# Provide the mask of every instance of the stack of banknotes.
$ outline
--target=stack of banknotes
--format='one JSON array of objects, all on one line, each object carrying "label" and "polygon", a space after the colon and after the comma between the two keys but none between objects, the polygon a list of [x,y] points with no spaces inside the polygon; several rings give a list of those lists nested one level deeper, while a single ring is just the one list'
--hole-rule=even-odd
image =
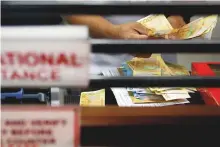
[{"label": "stack of banknotes", "polygon": [[153,76],[161,76],[184,75],[190,75],[190,74],[186,68],[182,66],[166,62],[164,62],[164,61],[160,54],[152,54],[150,58],[133,58],[133,59],[122,64],[121,70],[125,71],[127,71],[122,73],[126,76],[144,76],[148,75]]},{"label": "stack of banknotes", "polygon": [[[160,54],[154,54],[149,58],[133,58],[132,60],[128,61],[120,68],[118,69],[122,71],[121,75],[128,76],[190,76],[190,74],[186,68],[180,65],[164,62]],[[134,97],[135,97],[134,102],[148,102],[149,98],[147,97],[154,95],[158,95],[157,100],[161,101],[161,99],[165,100],[166,101],[191,98],[190,97],[188,93],[196,91],[196,89],[194,88],[190,88],[170,87],[166,88],[166,87],[161,88],[157,87],[152,87],[147,88],[140,88],[142,89],[131,88],[127,91],[131,92],[133,98]]]},{"label": "stack of banknotes", "polygon": [[[189,94],[189,93],[193,93],[197,90],[195,88],[189,87],[184,88],[180,87],[154,87],[136,88],[132,88],[129,87],[125,88],[112,88],[112,90],[117,99],[123,99],[122,103],[126,101],[130,101],[129,107],[130,106],[138,104],[138,105],[145,104],[142,106],[160,106],[173,105],[178,104],[189,103],[188,99],[191,98]],[[190,74],[188,70],[184,67],[183,66],[166,62],[163,60],[160,54],[154,54],[149,58],[133,58],[132,60],[125,62],[127,63],[122,64],[122,67],[115,69],[112,68],[107,70],[103,71],[103,75],[106,76],[190,76]],[[124,100],[126,99],[130,99],[128,100]],[[123,97],[125,98],[120,98]]]},{"label": "stack of banknotes", "polygon": [[[116,88],[112,87],[111,89],[114,95],[118,105],[122,107],[157,107],[173,105],[184,104],[189,103],[188,99],[186,98],[169,100],[165,100],[162,95],[158,95],[154,93],[156,92],[151,92],[149,87],[147,88],[125,88],[127,87]],[[110,77],[115,76],[121,76],[122,72],[121,74],[120,68],[110,68],[102,71],[103,75],[106,76]],[[190,98],[189,95],[188,98]]]},{"label": "stack of banknotes", "polygon": [[211,15],[206,17],[202,17],[187,24],[180,28],[176,29],[173,28],[167,19],[163,14],[158,14],[154,15],[150,15],[137,21],[138,22],[140,23],[148,29],[149,29],[148,34],[148,36],[163,38],[167,39],[171,38],[168,36],[174,36],[179,39],[185,39],[200,38],[204,38],[204,36],[210,33],[215,27],[217,23],[218,15]]}]

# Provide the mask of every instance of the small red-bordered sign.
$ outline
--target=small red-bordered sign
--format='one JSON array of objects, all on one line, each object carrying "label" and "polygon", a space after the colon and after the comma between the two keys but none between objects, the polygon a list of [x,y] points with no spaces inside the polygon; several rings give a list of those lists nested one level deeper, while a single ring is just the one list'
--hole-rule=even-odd
[{"label": "small red-bordered sign", "polygon": [[59,107],[34,106],[27,106],[23,107],[17,106],[2,106],[1,113],[1,147],[79,147],[79,138],[80,128],[79,121],[80,123],[79,114],[79,109],[67,106]]}]

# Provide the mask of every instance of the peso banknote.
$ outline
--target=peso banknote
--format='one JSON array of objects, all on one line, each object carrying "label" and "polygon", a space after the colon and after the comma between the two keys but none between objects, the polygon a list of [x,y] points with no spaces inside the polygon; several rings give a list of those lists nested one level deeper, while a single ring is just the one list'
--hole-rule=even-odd
[{"label": "peso banknote", "polygon": [[151,14],[153,15],[150,15],[137,21],[138,22],[142,24],[144,26],[149,29],[148,34],[148,36],[161,36],[161,35],[170,33],[173,29],[173,28],[169,22],[163,14],[159,14],[155,15]]},{"label": "peso banknote", "polygon": [[207,17],[201,18],[200,18],[184,26],[178,30],[176,32],[176,36],[180,39],[189,39],[201,36],[202,35],[207,33],[213,29],[216,25],[218,16],[216,15],[212,15]]},{"label": "peso banknote", "polygon": [[140,96],[137,94],[133,94],[135,95],[130,95],[130,97],[133,103],[137,103],[135,104],[142,103],[161,103],[165,102],[164,98],[160,95],[150,95],[148,94]]},{"label": "peso banknote", "polygon": [[177,100],[182,99],[186,99],[191,98],[189,94],[187,93],[164,93],[166,94],[162,94],[163,98],[167,101]]},{"label": "peso banknote", "polygon": [[[164,61],[160,54],[151,54],[153,55],[149,58],[134,58],[126,63],[130,68],[132,72],[132,76],[141,76],[139,75],[146,76],[189,76],[190,74],[188,70],[183,66],[167,62]],[[135,93],[135,95],[132,95],[131,98],[134,103],[144,103],[159,102],[175,100],[182,99],[190,98],[189,94],[187,93],[192,93],[196,91],[196,89],[194,88],[188,87],[184,88],[180,87],[151,87],[147,88],[127,88],[128,93],[129,91]]]},{"label": "peso banknote", "polygon": [[178,29],[174,29],[164,15],[160,14],[158,15],[150,15],[137,21],[147,28],[149,29],[148,35],[151,36],[163,38],[168,39],[171,37],[169,36],[175,36],[175,38],[180,39],[190,39],[206,35],[214,29],[217,23],[218,17],[218,15],[211,15],[206,17],[202,17],[191,22]]},{"label": "peso banknote", "polygon": [[164,63],[168,66],[168,67],[170,70],[172,75],[175,76],[189,76],[190,74],[188,70],[183,66],[180,65],[167,62]]},{"label": "peso banknote", "polygon": [[82,92],[80,98],[80,106],[105,106],[105,89],[101,89],[101,90],[96,91]]},{"label": "peso banknote", "polygon": [[161,75],[161,68],[159,63],[157,59],[158,58],[156,58],[151,57],[146,59],[144,58],[135,58],[127,62],[127,64],[130,68],[132,71],[132,75],[135,76],[146,76],[148,75],[153,76],[157,76]]}]

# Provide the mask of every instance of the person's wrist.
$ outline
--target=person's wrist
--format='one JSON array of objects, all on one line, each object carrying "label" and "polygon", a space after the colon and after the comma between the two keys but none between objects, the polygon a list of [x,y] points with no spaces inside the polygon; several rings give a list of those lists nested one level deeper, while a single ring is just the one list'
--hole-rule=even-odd
[{"label": "person's wrist", "polygon": [[120,25],[116,25],[112,24],[107,28],[108,30],[106,36],[108,38],[115,39],[119,39],[120,37],[120,33],[119,35],[120,29]]}]

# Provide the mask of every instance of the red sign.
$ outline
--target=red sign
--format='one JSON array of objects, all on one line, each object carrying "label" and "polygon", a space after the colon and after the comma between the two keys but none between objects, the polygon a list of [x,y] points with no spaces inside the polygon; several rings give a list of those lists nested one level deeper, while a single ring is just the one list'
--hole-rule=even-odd
[{"label": "red sign", "polygon": [[[192,74],[198,76],[218,76],[215,72],[211,67],[212,65],[217,66],[215,65],[220,66],[220,62],[193,62],[192,65]],[[220,106],[220,88],[201,88],[197,89],[199,90],[203,98],[203,99],[207,105],[215,105]]]},{"label": "red sign", "polygon": [[1,77],[3,86],[8,87],[14,86],[25,87],[29,87],[31,86],[38,87],[47,86],[45,87],[63,86],[80,87],[84,87],[88,86],[89,82],[89,77],[90,45],[87,39],[88,37],[88,29],[85,27],[70,27],[66,26],[48,27],[33,27],[2,27],[2,50],[0,55],[1,69]]},{"label": "red sign", "polygon": [[[77,59],[77,55],[73,53],[69,53],[67,54],[62,52],[55,55],[55,53],[45,54],[47,53],[36,53],[35,51],[22,53],[23,52],[12,52],[8,51],[10,52],[3,52],[1,55],[1,66],[4,67],[10,66],[10,67],[18,65],[21,67],[24,66],[28,66],[29,68],[29,69],[25,69],[21,72],[18,68],[11,71],[10,71],[6,68],[2,68],[1,72],[2,74],[2,80],[19,80],[23,79],[24,80],[28,80],[51,81],[59,81],[60,79],[60,71],[56,68],[51,68],[50,70],[43,68],[43,67],[47,66],[49,67],[66,66],[70,68],[80,68],[82,64]],[[39,70],[31,71],[30,72],[30,68],[32,68],[37,66],[42,66],[42,68],[39,68]]]},{"label": "red sign", "polygon": [[68,147],[79,147],[79,134],[80,130],[79,121],[79,111],[77,108],[67,107],[46,107],[42,106],[22,107],[12,107],[2,106],[1,130],[1,147],[59,147],[63,146]]}]

